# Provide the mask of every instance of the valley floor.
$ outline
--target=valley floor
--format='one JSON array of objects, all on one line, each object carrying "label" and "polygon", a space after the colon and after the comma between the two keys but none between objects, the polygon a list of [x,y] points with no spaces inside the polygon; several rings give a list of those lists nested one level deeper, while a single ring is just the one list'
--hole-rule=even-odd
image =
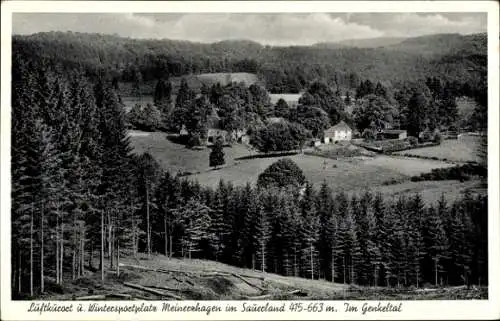
[{"label": "valley floor", "polygon": [[[475,193],[484,194],[488,191],[477,179],[465,182],[453,181],[435,181],[411,182],[409,177],[429,172],[433,169],[454,166],[455,162],[429,159],[420,159],[395,155],[354,156],[335,159],[303,154],[299,154],[288,156],[266,157],[254,157],[259,154],[245,145],[239,144],[224,148],[226,164],[221,168],[214,170],[208,166],[210,149],[193,150],[167,139],[167,134],[159,132],[148,133],[137,131],[131,131],[130,136],[132,144],[136,153],[149,152],[159,163],[164,169],[174,173],[180,173],[189,178],[197,181],[202,185],[216,187],[221,179],[227,182],[231,182],[235,185],[256,184],[259,175],[269,166],[281,158],[289,157],[301,168],[309,182],[313,183],[317,187],[325,181],[334,192],[361,193],[368,189],[374,192],[380,192],[386,196],[396,196],[407,194],[421,193],[423,198],[427,202],[435,202],[443,193],[449,201],[454,200],[466,190],[471,190]],[[448,145],[444,144],[443,148],[448,151]],[[450,144],[458,145],[457,141]],[[391,180],[394,184],[387,185]],[[474,149],[469,149],[471,154]]]}]

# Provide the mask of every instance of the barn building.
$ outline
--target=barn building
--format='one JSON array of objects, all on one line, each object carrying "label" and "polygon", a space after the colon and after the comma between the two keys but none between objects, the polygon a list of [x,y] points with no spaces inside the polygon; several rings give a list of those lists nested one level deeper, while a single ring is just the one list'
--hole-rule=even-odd
[{"label": "barn building", "polygon": [[407,138],[407,131],[405,130],[396,130],[386,129],[388,130],[384,130],[382,133],[384,139],[396,139],[403,140]]},{"label": "barn building", "polygon": [[324,131],[324,136],[323,141],[325,144],[332,143],[339,141],[347,141],[351,140],[352,136],[352,130],[349,125],[348,125],[343,121],[342,121],[337,124],[329,128]]},{"label": "barn building", "polygon": [[222,139],[223,144],[224,146],[227,142],[229,138],[228,132],[225,130],[218,129],[214,128],[209,128],[207,131],[206,140],[205,144],[208,146],[213,145],[218,138]]}]

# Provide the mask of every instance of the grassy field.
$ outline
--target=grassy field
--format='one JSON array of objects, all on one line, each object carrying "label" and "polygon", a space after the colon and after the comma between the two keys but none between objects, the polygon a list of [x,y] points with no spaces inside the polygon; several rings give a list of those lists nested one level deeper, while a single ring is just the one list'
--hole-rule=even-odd
[{"label": "grassy field", "polygon": [[[455,180],[447,180],[445,181],[431,181],[413,182],[409,181],[391,185],[379,186],[369,189],[373,192],[380,192],[386,199],[395,198],[405,195],[407,196],[416,194],[416,193],[420,194],[424,201],[428,204],[432,204],[438,201],[443,194],[446,200],[451,202],[460,197],[467,190],[471,191],[473,195],[483,195],[487,194],[487,188],[478,180],[473,180],[464,182],[460,182]],[[360,194],[367,190],[365,189],[358,189],[350,192],[350,194]]]},{"label": "grassy field", "polygon": [[[486,189],[479,186],[478,180],[468,181],[463,183],[456,181],[435,181],[413,182],[408,181],[411,176],[427,172],[434,168],[449,167],[454,164],[440,161],[381,155],[373,157],[359,157],[332,159],[310,155],[301,154],[286,156],[259,158],[250,158],[256,153],[239,144],[224,148],[226,165],[216,170],[209,167],[209,157],[210,149],[193,150],[169,140],[166,134],[158,132],[149,133],[137,131],[131,131],[130,136],[132,144],[136,153],[149,152],[159,163],[163,168],[174,173],[182,173],[191,179],[199,181],[201,185],[216,187],[221,179],[240,186],[248,183],[255,184],[260,173],[273,163],[284,157],[289,157],[302,169],[307,179],[317,187],[325,180],[334,192],[347,191],[360,193],[365,190],[380,191],[386,196],[398,196],[402,194],[409,194],[420,193],[425,200],[431,202],[435,201],[443,194],[450,200],[454,199],[467,189],[472,189],[478,193],[486,193]],[[397,184],[383,185],[392,179]]]},{"label": "grassy field", "polygon": [[[41,299],[48,300],[65,300],[78,299],[90,295],[102,295],[101,299],[116,300],[128,300],[132,299],[149,300],[265,300],[366,300],[371,299],[375,300],[458,299],[487,299],[487,287],[466,289],[465,287],[429,288],[412,289],[406,288],[363,287],[334,283],[324,280],[311,280],[303,278],[289,277],[230,266],[219,262],[191,259],[167,258],[161,255],[154,255],[148,259],[144,254],[134,258],[121,258],[120,275],[116,274],[116,269],[111,269],[106,273],[104,282],[100,280],[100,272],[85,271],[85,276],[75,280],[67,280],[63,286],[52,286],[49,280],[46,293]],[[129,285],[142,287],[142,289],[133,288]],[[105,258],[105,265],[109,267],[109,262]],[[146,290],[154,290],[153,294]]]},{"label": "grassy field", "polygon": [[[195,173],[210,170],[209,165],[209,157],[210,149],[194,150],[187,148],[183,145],[175,143],[167,139],[167,134],[162,132],[157,132],[147,133],[136,131],[132,131],[130,137],[133,148],[136,153],[140,153],[149,152],[159,163],[163,168],[172,172],[172,173],[187,172]],[[224,148],[226,162],[229,166],[233,164],[235,158],[246,156],[251,153],[244,145],[236,144],[231,148]]]},{"label": "grassy field", "polygon": [[[174,173],[183,172],[194,173],[189,177],[197,180],[203,185],[216,186],[221,179],[232,182],[236,185],[243,185],[248,182],[253,184],[257,181],[258,175],[270,165],[282,157],[240,159],[256,154],[243,145],[235,144],[230,148],[224,148],[226,165],[218,170],[211,170],[208,165],[210,149],[194,150],[168,140],[165,133],[156,132],[148,133],[133,131],[130,136],[132,144],[136,153],[149,152],[160,164],[164,168]],[[404,179],[408,176],[387,166],[381,166],[362,160],[351,159],[335,160],[309,155],[294,155],[290,157],[303,171],[309,181],[317,185],[321,184],[324,180],[335,190],[365,188],[375,185],[379,185],[391,179]]]},{"label": "grassy field", "polygon": [[[303,171],[308,181],[313,183],[317,186],[325,180],[334,191],[348,190],[360,188],[367,188],[376,185],[380,185],[386,181],[392,179],[397,180],[407,178],[407,176],[399,172],[388,168],[375,165],[363,164],[363,161],[351,160],[334,160],[316,156],[308,155],[293,155],[288,157],[294,161]],[[259,174],[263,171],[270,165],[282,157],[250,159],[239,162],[233,166],[229,166],[219,170],[202,173],[192,176],[193,179],[197,179],[202,185],[216,186],[220,179],[231,181],[236,185],[242,185],[248,182],[252,184],[256,183]]]},{"label": "grassy field", "polygon": [[361,190],[381,185],[390,180],[403,181],[414,175],[430,171],[433,168],[452,166],[451,164],[439,161],[387,156],[342,158],[337,160],[310,155],[296,154],[298,155],[260,158],[251,158],[255,153],[243,145],[235,144],[230,148],[224,148],[226,166],[213,171],[208,165],[210,149],[194,150],[173,142],[166,138],[167,134],[158,132],[150,133],[132,131],[130,136],[132,145],[137,153],[149,152],[160,164],[163,168],[174,173],[182,172],[186,174],[191,173],[190,178],[197,180],[203,185],[216,187],[221,179],[232,182],[236,185],[243,185],[247,183],[255,184],[259,175],[271,164],[284,157],[290,157],[304,172],[306,178],[317,186],[325,180],[334,191]]},{"label": "grassy field", "polygon": [[456,140],[444,140],[441,145],[437,146],[408,150],[396,153],[398,155],[408,154],[417,156],[436,157],[439,159],[446,159],[453,162],[457,162],[478,161],[479,159],[476,152],[479,141],[479,136],[462,135]]},{"label": "grassy field", "polygon": [[395,157],[383,155],[378,155],[372,158],[367,158],[363,163],[364,166],[376,166],[382,168],[389,169],[405,175],[411,176],[418,175],[422,173],[426,173],[431,171],[431,169],[438,168],[452,167],[454,164],[441,161],[433,160],[422,159],[418,159],[407,157]]}]

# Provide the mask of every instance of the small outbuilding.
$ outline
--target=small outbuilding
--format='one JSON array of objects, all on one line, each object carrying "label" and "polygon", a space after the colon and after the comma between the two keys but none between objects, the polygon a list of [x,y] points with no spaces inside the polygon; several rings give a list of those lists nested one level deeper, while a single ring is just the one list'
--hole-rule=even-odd
[{"label": "small outbuilding", "polygon": [[407,138],[407,131],[405,130],[398,130],[388,129],[382,131],[382,136],[383,134],[384,139],[396,139],[403,140]]},{"label": "small outbuilding", "polygon": [[213,145],[218,138],[222,139],[224,146],[227,142],[228,138],[228,132],[225,130],[218,129],[212,128],[207,129],[206,142],[205,144],[208,146]]},{"label": "small outbuilding", "polygon": [[317,139],[314,139],[309,142],[309,143],[311,147],[317,147],[321,146],[321,140]]}]

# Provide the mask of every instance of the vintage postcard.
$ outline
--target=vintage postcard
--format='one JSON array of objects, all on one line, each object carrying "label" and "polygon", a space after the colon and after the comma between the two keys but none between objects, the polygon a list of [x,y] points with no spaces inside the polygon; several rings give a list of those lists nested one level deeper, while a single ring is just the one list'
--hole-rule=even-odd
[{"label": "vintage postcard", "polygon": [[499,32],[498,3],[494,1],[397,2],[369,1],[106,2],[12,1],[2,3],[1,207],[1,320],[189,320],[500,319],[499,165]]}]

